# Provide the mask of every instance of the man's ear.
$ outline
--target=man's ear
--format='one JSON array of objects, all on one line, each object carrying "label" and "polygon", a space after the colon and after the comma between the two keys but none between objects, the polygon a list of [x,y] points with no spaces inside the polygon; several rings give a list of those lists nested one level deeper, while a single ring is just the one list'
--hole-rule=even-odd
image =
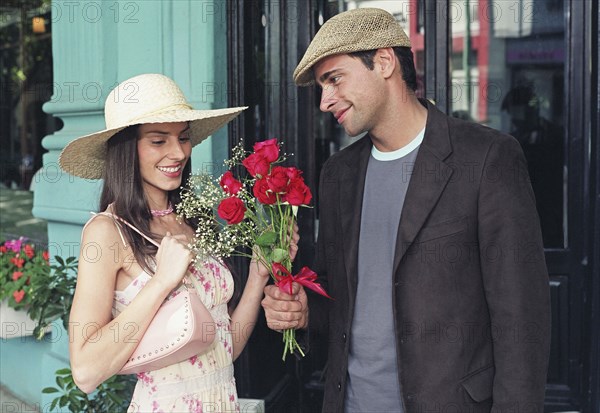
[{"label": "man's ear", "polygon": [[378,49],[374,57],[374,61],[379,67],[379,69],[384,77],[385,78],[389,78],[394,72],[397,66],[397,60],[393,48],[382,48]]}]

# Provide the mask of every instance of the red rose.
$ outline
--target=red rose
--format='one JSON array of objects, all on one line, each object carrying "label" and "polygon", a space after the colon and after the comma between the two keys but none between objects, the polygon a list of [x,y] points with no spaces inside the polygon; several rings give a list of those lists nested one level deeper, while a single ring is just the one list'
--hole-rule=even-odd
[{"label": "red rose", "polygon": [[43,251],[42,255],[44,260],[48,261],[49,259],[49,252],[47,251]]},{"label": "red rose", "polygon": [[221,201],[219,205],[217,210],[218,214],[222,219],[226,220],[228,224],[232,225],[240,222],[243,220],[246,208],[242,200],[236,197],[230,197]]},{"label": "red rose", "polygon": [[242,183],[236,179],[234,177],[231,171],[227,171],[221,178],[220,183],[221,186],[225,192],[231,195],[234,195],[238,193],[242,186]]},{"label": "red rose", "polygon": [[23,290],[20,290],[13,292],[13,296],[16,302],[16,303],[20,303],[24,297],[25,293],[25,291]]},{"label": "red rose", "polygon": [[242,163],[247,169],[251,176],[260,178],[264,176],[268,173],[270,164],[266,158],[262,155],[255,153],[253,153],[243,160]]},{"label": "red rose", "polygon": [[280,193],[285,192],[288,186],[289,180],[287,172],[287,168],[279,166],[272,168],[270,173],[266,176],[266,180],[270,189],[276,193]]},{"label": "red rose", "polygon": [[255,143],[253,147],[255,153],[261,155],[266,158],[269,163],[275,162],[279,157],[279,146],[276,139],[271,139],[264,141]]},{"label": "red rose", "polygon": [[22,272],[18,271],[14,271],[12,277],[13,281],[17,281],[23,274]]},{"label": "red rose", "polygon": [[287,175],[290,180],[293,180],[301,177],[302,171],[294,167],[287,167],[286,169]]},{"label": "red rose", "polygon": [[272,205],[277,201],[276,194],[270,190],[269,186],[265,178],[256,181],[253,188],[253,193],[260,203],[268,205]]},{"label": "red rose", "polygon": [[33,247],[29,244],[26,244],[23,249],[27,257],[30,259],[35,255]]},{"label": "red rose", "polygon": [[308,205],[312,199],[312,195],[310,190],[304,182],[302,178],[296,178],[290,182],[287,193],[285,199],[289,204],[297,206],[302,205]]},{"label": "red rose", "polygon": [[7,251],[7,250],[6,246],[2,245],[1,247],[0,245],[0,253],[6,253]]}]

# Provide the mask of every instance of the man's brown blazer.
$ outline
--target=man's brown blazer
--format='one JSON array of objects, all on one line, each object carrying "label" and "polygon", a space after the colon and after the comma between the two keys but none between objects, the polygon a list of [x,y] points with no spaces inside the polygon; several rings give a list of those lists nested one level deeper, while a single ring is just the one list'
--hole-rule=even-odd
[{"label": "man's brown blazer", "polygon": [[[538,216],[522,150],[514,138],[480,125],[448,117],[425,101],[428,112],[425,134],[413,168],[398,230],[393,277],[393,299],[397,360],[405,412],[542,412],[549,353],[550,329],[549,285]],[[366,170],[372,144],[368,135],[331,157],[322,168],[319,191],[319,233],[316,270],[334,301],[326,301],[314,296],[309,296],[310,328],[327,333],[328,359],[323,412],[343,412],[349,351],[357,285],[358,247],[362,199]]]}]

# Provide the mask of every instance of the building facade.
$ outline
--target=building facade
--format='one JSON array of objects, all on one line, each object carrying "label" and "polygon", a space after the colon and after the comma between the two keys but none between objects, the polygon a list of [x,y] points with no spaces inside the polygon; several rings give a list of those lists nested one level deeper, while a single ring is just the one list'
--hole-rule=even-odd
[{"label": "building facade", "polygon": [[[79,256],[81,227],[90,217],[90,211],[96,211],[101,187],[99,181],[90,181],[70,176],[58,168],[58,156],[67,143],[75,138],[104,128],[103,106],[108,93],[121,81],[141,73],[162,73],[174,79],[182,89],[191,105],[201,110],[227,106],[227,101],[216,101],[213,88],[226,82],[227,63],[226,22],[218,19],[211,13],[214,3],[201,1],[127,1],[123,2],[73,1],[53,1],[45,6],[46,25],[52,24],[53,78],[51,82],[52,95],[47,97],[43,108],[45,112],[62,121],[62,128],[46,136],[38,136],[44,149],[43,164],[32,179],[34,191],[34,216],[48,221],[48,244],[50,256]],[[18,396],[46,412],[54,395],[42,395],[41,389],[55,385],[54,371],[68,365],[68,333],[56,323],[40,343],[28,336],[2,340],[0,355],[0,383]],[[227,155],[227,131],[223,129],[193,150],[192,161],[195,169],[213,171]],[[47,90],[47,83],[40,82],[36,88]]]}]

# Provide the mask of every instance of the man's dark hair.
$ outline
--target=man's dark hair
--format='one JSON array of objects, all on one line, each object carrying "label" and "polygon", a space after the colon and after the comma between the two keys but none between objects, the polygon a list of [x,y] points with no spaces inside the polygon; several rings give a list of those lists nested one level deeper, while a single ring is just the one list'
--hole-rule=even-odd
[{"label": "man's dark hair", "polygon": [[[399,61],[402,75],[402,77],[408,88],[414,91],[417,91],[417,79],[412,50],[408,47],[393,47],[394,52]],[[349,53],[350,56],[360,59],[369,70],[374,70],[374,57],[377,49],[373,50],[361,51]]]}]

